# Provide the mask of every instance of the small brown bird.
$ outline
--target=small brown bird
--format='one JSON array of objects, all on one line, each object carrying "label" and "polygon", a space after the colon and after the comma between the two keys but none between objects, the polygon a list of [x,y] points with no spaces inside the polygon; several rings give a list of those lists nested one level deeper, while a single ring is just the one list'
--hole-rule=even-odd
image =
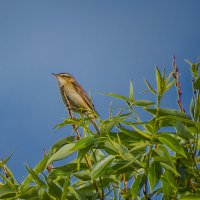
[{"label": "small brown bird", "polygon": [[95,119],[97,116],[97,114],[91,101],[87,94],[81,86],[75,79],[74,77],[67,73],[62,73],[56,74],[52,73],[57,79],[59,86],[61,96],[63,101],[67,108],[72,110],[73,111],[78,113],[82,113],[89,117],[97,132],[99,133],[99,130],[97,125],[95,121]]}]

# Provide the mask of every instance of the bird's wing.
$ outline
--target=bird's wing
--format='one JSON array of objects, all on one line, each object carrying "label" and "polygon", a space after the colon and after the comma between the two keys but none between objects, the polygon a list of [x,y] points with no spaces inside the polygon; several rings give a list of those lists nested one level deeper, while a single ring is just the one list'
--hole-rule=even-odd
[{"label": "bird's wing", "polygon": [[77,92],[83,99],[91,110],[94,111],[95,111],[94,106],[89,98],[87,94],[84,90],[79,83],[75,82],[73,82],[74,88]]},{"label": "bird's wing", "polygon": [[60,88],[61,99],[62,97],[63,103],[67,106],[68,110],[70,106],[71,108],[71,105],[68,105],[68,102],[69,100],[65,94],[64,88],[62,85]]}]

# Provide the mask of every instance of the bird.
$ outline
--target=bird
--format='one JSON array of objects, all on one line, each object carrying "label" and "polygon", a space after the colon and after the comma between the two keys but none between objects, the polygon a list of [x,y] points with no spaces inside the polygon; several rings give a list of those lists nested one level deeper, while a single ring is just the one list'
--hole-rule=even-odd
[{"label": "bird", "polygon": [[63,102],[69,111],[71,110],[77,113],[83,114],[90,118],[92,123],[98,134],[100,134],[99,129],[96,123],[96,119],[98,115],[96,111],[92,102],[83,88],[76,80],[73,76],[68,73],[56,73],[58,74],[52,73],[56,78],[58,82],[60,92]]}]

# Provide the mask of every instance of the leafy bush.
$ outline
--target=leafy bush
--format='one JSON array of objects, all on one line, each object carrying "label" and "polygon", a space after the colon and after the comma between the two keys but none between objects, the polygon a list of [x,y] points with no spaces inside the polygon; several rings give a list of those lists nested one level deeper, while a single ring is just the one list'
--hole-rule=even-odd
[{"label": "leafy bush", "polygon": [[[167,76],[157,68],[155,68],[157,88],[153,88],[148,81],[145,81],[149,92],[156,97],[156,102],[145,100],[136,100],[134,96],[132,82],[130,82],[130,93],[128,97],[110,93],[106,95],[122,100],[123,105],[117,109],[110,108],[110,116],[107,120],[98,119],[100,131],[100,135],[96,134],[90,126],[90,119],[84,117],[73,119],[67,118],[55,128],[60,128],[73,125],[80,129],[75,128],[74,132],[82,137],[73,136],[65,137],[56,142],[40,162],[34,169],[26,166],[29,175],[22,183],[18,183],[9,169],[6,164],[10,157],[0,162],[1,171],[0,194],[0,199],[79,199],[163,199],[200,199],[200,174],[199,165],[200,159],[199,154],[200,144],[199,140],[200,124],[200,89],[199,62],[194,64],[187,60],[187,62],[190,66],[193,83],[192,85],[193,95],[191,99],[190,114],[185,113],[181,99],[181,91],[179,79],[179,73],[176,65],[175,58],[173,58],[173,71]],[[177,92],[177,101],[179,110],[161,107],[161,101],[165,93],[175,85]],[[148,113],[148,120],[141,120],[142,111]],[[59,161],[68,158],[69,162],[60,163]],[[118,113],[113,115],[114,111]]]}]

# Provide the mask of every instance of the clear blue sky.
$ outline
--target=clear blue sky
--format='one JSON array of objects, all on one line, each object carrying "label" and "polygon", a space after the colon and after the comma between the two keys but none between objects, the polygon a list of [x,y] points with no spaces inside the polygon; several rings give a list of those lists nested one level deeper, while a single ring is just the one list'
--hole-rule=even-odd
[{"label": "clear blue sky", "polygon": [[[161,68],[165,67],[169,73],[171,69],[171,54],[176,54],[177,62],[182,75],[181,79],[183,87],[183,99],[185,104],[189,103],[188,98],[190,87],[189,67],[183,62],[185,58],[195,61],[200,54],[200,0],[189,0],[164,1],[156,0],[148,1],[142,0],[138,1],[132,0],[121,1],[117,0],[92,0],[88,1],[64,0],[55,1],[51,0],[17,0],[0,0],[0,117],[1,132],[0,149],[0,159],[4,158],[14,151],[13,159],[8,163],[20,181],[26,174],[24,163],[28,163],[33,168],[42,157],[43,146],[47,149],[59,138],[71,134],[71,129],[64,129],[53,134],[52,127],[63,120],[67,115],[60,98],[56,81],[49,73],[67,72],[72,74],[84,87],[86,91],[91,91],[91,95],[97,110],[104,120],[108,115],[108,109],[111,99],[97,94],[110,92],[128,95],[129,79],[133,80],[136,98],[145,98],[144,94],[138,93],[145,89],[143,77],[155,84],[154,71],[155,64]],[[167,96],[166,106],[175,105],[174,92]]]}]

